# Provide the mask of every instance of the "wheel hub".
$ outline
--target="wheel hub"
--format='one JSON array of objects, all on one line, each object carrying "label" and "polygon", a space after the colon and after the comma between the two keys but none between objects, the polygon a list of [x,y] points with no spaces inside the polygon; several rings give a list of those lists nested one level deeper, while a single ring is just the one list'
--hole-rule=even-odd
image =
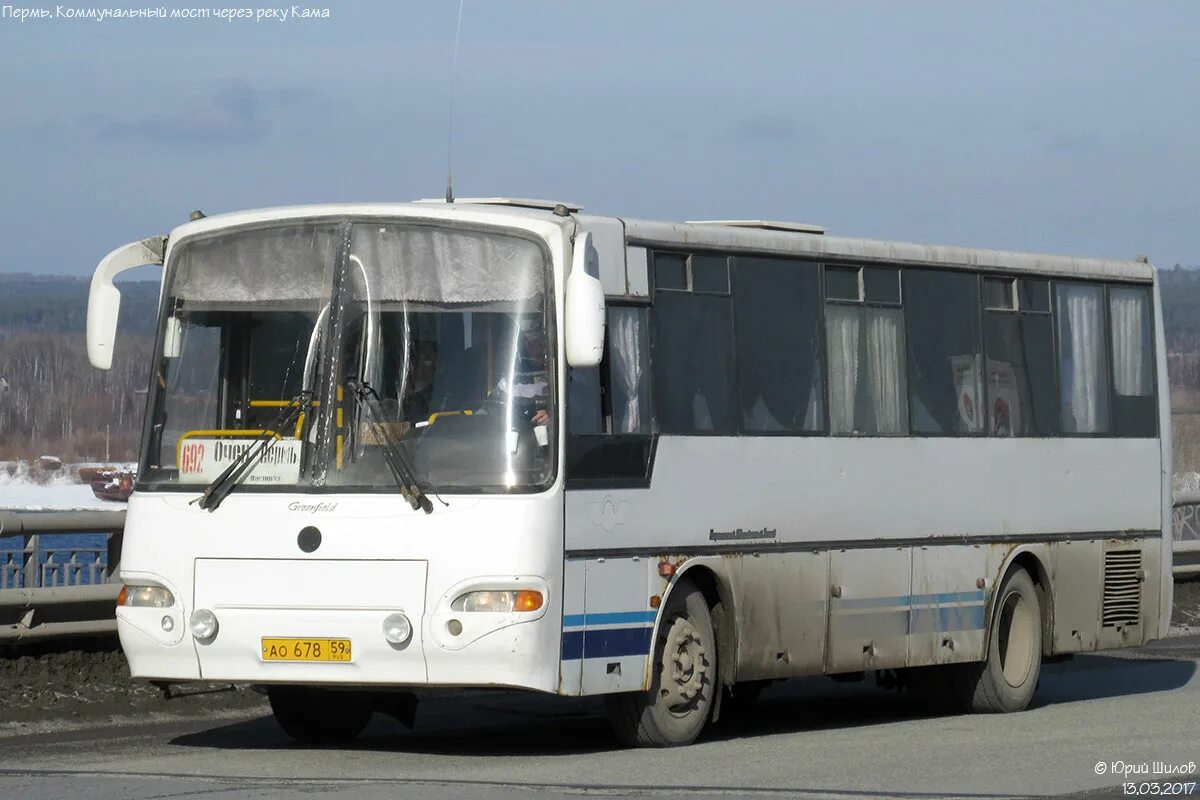
[{"label": "wheel hub", "polygon": [[679,617],[672,624],[665,644],[661,683],[661,692],[667,706],[673,710],[682,710],[694,704],[700,699],[707,676],[708,663],[705,649],[696,627],[687,618]]}]

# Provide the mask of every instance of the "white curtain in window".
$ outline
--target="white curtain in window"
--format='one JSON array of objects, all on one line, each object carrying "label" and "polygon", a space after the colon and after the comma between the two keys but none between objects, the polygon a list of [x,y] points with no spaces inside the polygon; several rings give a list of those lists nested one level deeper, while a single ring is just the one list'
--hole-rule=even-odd
[{"label": "white curtain in window", "polygon": [[1060,283],[1058,289],[1060,336],[1060,377],[1064,402],[1063,417],[1064,431],[1070,433],[1102,432],[1108,429],[1108,385],[1102,311],[1103,288],[1095,285]]},{"label": "white curtain in window", "polygon": [[1149,295],[1145,290],[1113,287],[1109,291],[1112,334],[1113,364],[1115,391],[1122,396],[1148,396],[1152,393],[1149,357]]},{"label": "white curtain in window", "polygon": [[854,431],[855,407],[859,377],[859,347],[862,311],[859,307],[842,305],[828,305],[827,310],[827,324],[831,430],[835,433],[848,433]]},{"label": "white curtain in window", "polygon": [[614,410],[614,433],[635,433],[642,432],[641,386],[643,385],[645,368],[643,346],[645,332],[641,330],[642,316],[639,309],[613,309],[611,326],[608,332],[612,365],[611,373],[615,391],[614,400],[622,403],[622,408]]},{"label": "white curtain in window", "polygon": [[901,356],[903,350],[901,312],[897,309],[868,309],[867,314],[867,367],[871,406],[875,421],[875,433],[901,433],[905,431],[907,414],[905,376],[902,369]]}]

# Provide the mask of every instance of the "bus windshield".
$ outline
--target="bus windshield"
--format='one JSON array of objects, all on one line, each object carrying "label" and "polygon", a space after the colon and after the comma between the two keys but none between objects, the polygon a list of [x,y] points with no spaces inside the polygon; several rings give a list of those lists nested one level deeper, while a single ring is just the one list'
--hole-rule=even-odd
[{"label": "bus windshield", "polygon": [[436,492],[529,491],[547,486],[552,478],[554,386],[547,312],[546,265],[541,248],[528,240],[495,232],[393,222],[294,224],[229,232],[181,244],[168,267],[163,342],[150,400],[147,445],[138,479],[144,488],[201,487],[211,482],[265,431],[272,440],[243,481],[243,488],[279,487],[398,491],[387,465],[387,447],[398,449],[424,489]]}]

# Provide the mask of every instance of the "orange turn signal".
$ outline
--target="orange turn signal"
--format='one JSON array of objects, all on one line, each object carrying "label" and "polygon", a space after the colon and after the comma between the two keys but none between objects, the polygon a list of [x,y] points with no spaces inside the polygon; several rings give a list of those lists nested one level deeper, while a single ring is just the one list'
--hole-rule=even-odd
[{"label": "orange turn signal", "polygon": [[117,597],[116,604],[118,606],[125,606],[128,594],[128,586],[122,584],[122,586]]},{"label": "orange turn signal", "polygon": [[521,590],[516,593],[514,604],[514,611],[527,612],[535,611],[541,608],[543,604],[543,597],[540,592],[532,590]]}]

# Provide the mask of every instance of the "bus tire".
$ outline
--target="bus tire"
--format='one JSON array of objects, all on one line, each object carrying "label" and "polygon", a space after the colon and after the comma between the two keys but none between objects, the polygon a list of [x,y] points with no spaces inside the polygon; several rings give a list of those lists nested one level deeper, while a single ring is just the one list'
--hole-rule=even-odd
[{"label": "bus tire", "polygon": [[1025,570],[1018,568],[1009,573],[997,594],[989,632],[987,656],[982,663],[960,665],[956,683],[958,705],[965,710],[980,713],[1008,713],[1023,710],[1030,704],[1036,689],[1040,673],[1042,646],[1042,621],[1038,594],[1031,578]]},{"label": "bus tire", "polygon": [[292,686],[271,686],[266,690],[275,720],[288,736],[303,744],[338,744],[354,740],[368,724],[374,712],[374,708],[368,697],[348,692],[335,692],[308,687]]},{"label": "bus tire", "polygon": [[663,747],[687,745],[695,740],[709,720],[719,682],[716,643],[711,614],[704,596],[691,582],[683,577],[669,597],[662,612],[653,652],[651,687],[649,691],[606,695],[606,704],[610,723],[619,740],[630,746]]}]

